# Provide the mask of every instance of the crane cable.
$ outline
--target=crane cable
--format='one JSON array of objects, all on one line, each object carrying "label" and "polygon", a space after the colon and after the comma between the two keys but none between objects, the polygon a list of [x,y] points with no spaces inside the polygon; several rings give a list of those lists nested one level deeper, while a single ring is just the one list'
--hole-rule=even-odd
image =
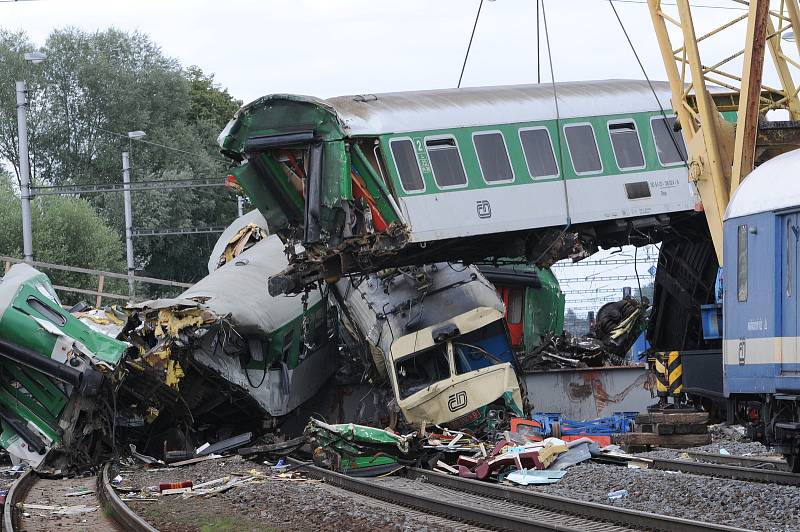
[{"label": "crane cable", "polygon": [[460,88],[462,81],[465,69],[467,63],[476,29],[481,12],[483,3],[483,0],[480,0],[474,23],[468,44],[458,82],[457,88]]},{"label": "crane cable", "polygon": [[655,99],[664,120],[664,124],[667,130],[675,148],[684,165],[688,169],[688,164],[687,157],[678,145],[677,141],[668,126],[668,118],[665,110],[662,105],[660,100],[641,60],[633,44],[625,26],[621,19],[615,6],[614,2],[619,0],[607,0],[620,26],[642,72]]}]

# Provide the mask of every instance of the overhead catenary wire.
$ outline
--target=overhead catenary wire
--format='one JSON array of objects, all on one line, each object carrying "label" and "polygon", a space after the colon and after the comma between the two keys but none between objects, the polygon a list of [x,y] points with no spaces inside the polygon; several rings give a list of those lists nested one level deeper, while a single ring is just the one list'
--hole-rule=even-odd
[{"label": "overhead catenary wire", "polygon": [[[748,9],[744,7],[728,6],[722,6],[706,4],[689,3],[690,7],[707,9],[730,10],[748,11]],[[647,0],[605,0],[610,1],[617,3],[636,4],[648,4]],[[673,6],[677,6],[677,3],[671,2],[661,2],[661,5]]]},{"label": "overhead catenary wire", "polygon": [[216,162],[226,164],[227,166],[231,162],[223,158],[211,155],[208,153],[202,153],[192,152],[171,146],[139,138],[133,139],[126,134],[109,130],[95,126],[96,129],[107,134],[116,136],[127,139],[129,142],[133,141],[158,147],[196,157],[210,157],[210,159]]}]

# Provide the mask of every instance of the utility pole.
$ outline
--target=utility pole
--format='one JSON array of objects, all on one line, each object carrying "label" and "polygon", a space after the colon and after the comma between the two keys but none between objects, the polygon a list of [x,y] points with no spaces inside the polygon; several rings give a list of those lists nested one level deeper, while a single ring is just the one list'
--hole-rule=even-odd
[{"label": "utility pole", "polygon": [[30,205],[31,194],[30,179],[30,168],[28,144],[28,136],[26,115],[27,107],[27,87],[25,81],[16,81],[16,95],[19,151],[20,163],[21,203],[23,234],[23,250],[25,262],[31,263],[33,259],[31,214]]},{"label": "utility pole", "polygon": [[135,269],[133,252],[132,217],[132,211],[130,185],[130,165],[129,152],[122,152],[122,159],[124,195],[124,208],[125,226],[126,248],[127,271],[129,291],[129,298],[132,300],[134,296],[134,273]]}]

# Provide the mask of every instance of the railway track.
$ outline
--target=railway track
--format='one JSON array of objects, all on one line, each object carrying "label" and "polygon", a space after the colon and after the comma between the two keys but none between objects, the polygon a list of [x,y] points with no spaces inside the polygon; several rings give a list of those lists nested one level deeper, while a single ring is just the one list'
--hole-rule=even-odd
[{"label": "railway track", "polygon": [[[97,476],[77,479],[67,479],[53,480],[43,478],[30,469],[13,484],[7,495],[3,513],[3,531],[14,532],[25,530],[34,531],[46,531],[70,524],[69,520],[76,519],[81,528],[94,528],[100,530],[112,530],[138,532],[158,532],[134,512],[120,499],[111,485],[110,478],[111,463],[106,463]],[[91,491],[72,500],[66,501],[65,493],[77,485],[79,491]],[[31,516],[22,518],[23,512]]]},{"label": "railway track", "polygon": [[684,451],[691,458],[698,461],[713,463],[733,465],[761,469],[779,471],[788,471],[788,465],[784,460],[735,455],[726,455],[696,451]]},{"label": "railway track", "polygon": [[736,465],[655,458],[657,459],[652,459],[651,469],[680,472],[721,478],[787,485],[800,485],[800,474],[783,471],[770,470],[752,467],[744,467]]},{"label": "railway track", "polygon": [[376,499],[442,516],[454,520],[494,529],[511,530],[542,530],[612,532],[636,530],[683,531],[734,531],[743,529],[664,516],[545,494],[530,490],[455,477],[410,467],[405,476],[392,476],[381,478],[355,478],[320,468],[310,463],[296,462],[312,477],[324,479],[329,484]]}]

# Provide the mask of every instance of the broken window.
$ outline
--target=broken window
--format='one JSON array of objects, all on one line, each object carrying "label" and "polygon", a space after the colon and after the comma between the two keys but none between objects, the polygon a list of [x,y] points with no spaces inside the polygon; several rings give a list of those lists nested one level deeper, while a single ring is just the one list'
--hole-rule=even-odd
[{"label": "broken window", "polygon": [[456,373],[460,375],[485,367],[511,361],[513,356],[508,341],[506,332],[502,320],[498,320],[485,326],[455,338],[453,344]]},{"label": "broken window", "polygon": [[396,362],[396,370],[400,399],[404,399],[437,382],[450,377],[450,370],[447,355],[447,344],[438,344],[430,349],[405,357]]},{"label": "broken window", "polygon": [[644,157],[636,126],[633,121],[626,121],[622,122],[613,122],[608,124],[609,133],[617,165],[621,170],[632,169],[640,169],[645,167]]},{"label": "broken window", "polygon": [[426,147],[434,176],[434,179],[440,188],[445,188],[465,185],[467,180],[456,141],[451,137],[431,139],[426,140]]},{"label": "broken window", "polygon": [[657,117],[651,119],[651,126],[658,156],[659,161],[663,166],[667,166],[684,163],[687,159],[686,149],[682,135],[674,130],[676,121],[676,117],[672,116],[667,118]]},{"label": "broken window", "polygon": [[748,225],[738,225],[738,232],[737,267],[737,300],[742,302],[747,300],[748,292],[748,259],[747,255],[748,251]]},{"label": "broken window", "polygon": [[558,176],[558,169],[555,157],[549,132],[547,128],[539,128],[520,130],[519,135],[529,173],[532,178]]},{"label": "broken window", "polygon": [[392,154],[400,179],[402,187],[406,192],[421,191],[425,188],[419,165],[413,144],[410,139],[394,139],[390,143]]},{"label": "broken window", "polygon": [[59,326],[64,326],[66,323],[66,318],[58,312],[34,296],[30,296],[27,300],[28,305],[35,310],[45,318],[52,323]]},{"label": "broken window", "polygon": [[473,134],[473,141],[482,174],[485,181],[490,183],[494,182],[513,181],[514,177],[503,135],[499,132],[482,132]]},{"label": "broken window", "polygon": [[603,168],[599,153],[593,128],[590,124],[565,125],[564,130],[571,159],[576,174],[584,174],[601,172]]}]

